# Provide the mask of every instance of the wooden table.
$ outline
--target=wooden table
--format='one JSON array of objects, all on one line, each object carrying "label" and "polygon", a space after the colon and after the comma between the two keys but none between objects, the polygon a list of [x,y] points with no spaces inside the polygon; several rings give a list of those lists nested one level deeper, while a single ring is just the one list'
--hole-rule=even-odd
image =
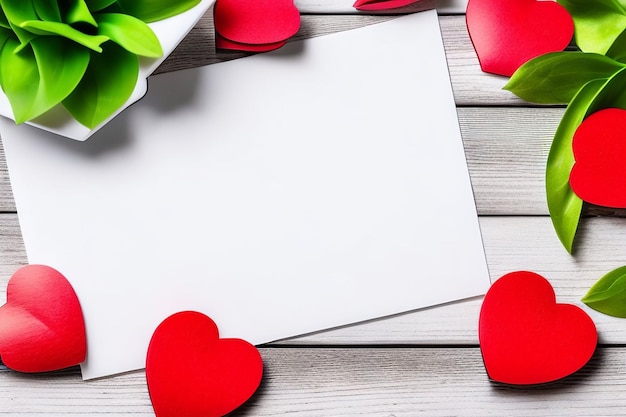
[{"label": "wooden table", "polygon": [[[272,344],[260,348],[265,365],[265,376],[257,394],[234,415],[249,416],[341,416],[354,415],[387,416],[470,416],[623,415],[626,408],[626,321],[591,313],[599,329],[600,345],[590,363],[575,375],[541,388],[512,388],[488,381],[478,345],[476,328],[481,299],[475,299]],[[545,276],[554,285],[558,301],[577,303],[595,281],[610,270],[626,263],[626,221],[617,214],[587,207],[577,241],[576,256],[570,256],[559,244],[548,217],[543,184],[545,162],[552,137],[564,108],[531,106],[501,89],[507,78],[482,73],[468,36],[463,15],[442,15],[440,21],[492,281],[511,270],[532,270]],[[119,416],[153,414],[143,371],[83,382],[77,369],[44,375],[24,375],[6,370],[0,371],[0,415]],[[27,262],[3,154],[0,165],[0,288],[4,289],[12,272]],[[216,53],[211,18],[207,15],[159,70],[164,71],[203,65],[242,56],[238,53]],[[392,17],[345,15],[305,15],[296,40],[375,23]]]}]

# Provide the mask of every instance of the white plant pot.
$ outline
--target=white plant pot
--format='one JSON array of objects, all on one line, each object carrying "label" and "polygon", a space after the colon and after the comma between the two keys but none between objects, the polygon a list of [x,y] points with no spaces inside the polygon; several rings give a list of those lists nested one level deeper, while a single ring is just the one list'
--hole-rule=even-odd
[{"label": "white plant pot", "polygon": [[[122,111],[143,97],[148,90],[147,79],[172,52],[181,41],[197,23],[204,14],[213,4],[216,0],[202,0],[198,5],[183,13],[160,21],[149,24],[161,43],[163,51],[163,56],[157,59],[140,59],[140,66],[138,80],[134,90],[127,102],[123,105],[110,117],[94,129],[89,129],[78,122],[64,109],[62,105],[58,105],[43,115],[34,120],[26,123],[31,125],[56,134],[80,141],[84,141]],[[0,115],[15,120],[9,101],[5,94],[0,89]]]}]

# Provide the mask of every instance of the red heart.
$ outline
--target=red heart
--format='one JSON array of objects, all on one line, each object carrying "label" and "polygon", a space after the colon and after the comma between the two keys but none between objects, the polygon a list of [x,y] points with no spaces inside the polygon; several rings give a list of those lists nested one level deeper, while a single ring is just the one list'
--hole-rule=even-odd
[{"label": "red heart", "polygon": [[22,372],[44,372],[61,369],[76,365],[85,360],[86,352],[86,338],[83,314],[77,297],[69,282],[61,273],[50,267],[42,265],[28,265],[17,270],[10,279],[7,286],[7,303],[0,308],[0,355],[4,364],[11,369]]},{"label": "red heart", "polygon": [[583,200],[593,204],[609,207],[620,208],[626,208],[626,153],[626,110],[612,108],[599,111],[588,116],[577,129],[574,135],[572,144],[575,163],[571,170],[569,180],[572,190]]},{"label": "red heart", "polygon": [[159,325],[152,336],[147,353],[146,366],[146,374],[150,396],[157,417],[220,417],[234,410],[244,403],[256,390],[262,378],[263,366],[260,354],[254,346],[241,339],[219,339],[218,330],[214,322],[207,316],[197,312],[185,311],[170,316]]},{"label": "red heart", "polygon": [[[218,0],[214,7],[214,26],[217,33],[222,37],[237,44],[262,45],[275,45],[286,40],[297,32],[300,26],[300,14],[292,0]],[[221,47],[228,48],[229,44],[223,41]]]},{"label": "red heart", "polygon": [[481,350],[487,373],[492,380],[509,384],[539,384],[553,381],[574,373],[587,363],[593,354],[597,343],[597,334],[595,326],[590,317],[579,307],[569,304],[557,304],[552,286],[546,279],[535,273],[522,271],[505,275],[495,282],[486,294],[480,311],[479,328],[479,337]]},{"label": "red heart", "polygon": [[365,11],[374,11],[390,9],[403,7],[416,2],[420,0],[357,0],[352,6],[358,10]]},{"label": "red heart", "polygon": [[221,49],[225,49],[241,51],[252,52],[266,52],[274,50],[279,48],[285,45],[286,41],[268,44],[252,44],[240,43],[229,40],[223,37],[218,33],[216,33],[216,47]]},{"label": "red heart", "polygon": [[469,0],[466,12],[466,21],[469,33],[483,71],[500,75],[511,76],[517,68],[530,59],[549,52],[561,51],[569,45],[574,32],[573,20],[565,8],[553,1],[519,0]]}]

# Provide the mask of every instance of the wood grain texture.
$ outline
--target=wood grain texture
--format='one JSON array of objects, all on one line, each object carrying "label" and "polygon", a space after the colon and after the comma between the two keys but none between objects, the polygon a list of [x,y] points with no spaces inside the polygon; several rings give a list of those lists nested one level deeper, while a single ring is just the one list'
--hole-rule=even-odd
[{"label": "wood grain texture", "polygon": [[[358,415],[386,417],[413,416],[557,416],[622,415],[626,409],[626,347],[626,321],[590,312],[598,326],[602,346],[586,368],[566,380],[540,388],[511,388],[488,382],[477,345],[476,327],[481,297],[469,300],[283,341],[261,349],[266,372],[260,391],[234,416],[335,416]],[[585,210],[587,216],[604,215],[583,219],[577,240],[575,257],[567,254],[554,235],[546,207],[543,186],[544,167],[551,139],[564,110],[530,105],[501,89],[507,78],[482,73],[470,41],[463,16],[442,16],[440,21],[467,159],[478,209],[488,265],[493,280],[507,272],[524,269],[541,273],[554,285],[558,301],[576,303],[601,275],[626,263],[626,220],[623,212],[590,207]],[[0,416],[153,416],[143,371],[83,383],[76,369],[65,372],[41,375],[26,375],[0,370]],[[3,154],[0,150],[0,302],[4,301],[6,283],[12,273],[27,262]],[[240,53],[216,51],[211,17],[209,12],[159,69],[159,73],[201,66],[246,56]],[[294,39],[301,39],[374,24],[395,17],[358,15],[303,15],[301,30]]]},{"label": "wood grain texture", "polygon": [[[541,388],[512,388],[490,382],[485,374],[479,348],[388,348],[263,348],[261,352],[265,366],[263,380],[257,393],[232,416],[290,416],[305,417],[362,415],[379,417],[442,416],[581,416],[621,415],[626,406],[626,398],[623,394],[626,377],[626,348],[600,348],[587,366],[573,376]],[[143,371],[83,383],[76,371],[50,375],[23,375],[0,371],[0,415],[23,416],[153,416]]]},{"label": "wood grain texture", "polygon": [[[553,134],[563,113],[563,109],[543,108],[500,108],[461,107],[457,110],[470,174],[478,211],[482,215],[548,215],[544,187],[545,163]],[[0,146],[0,211],[15,211],[4,154]]]},{"label": "wood grain texture", "polygon": [[[571,256],[563,249],[555,235],[549,218],[542,216],[489,216],[479,218],[491,279],[495,280],[506,273],[518,270],[530,270],[541,274],[551,282],[555,289],[558,301],[577,304],[587,310],[592,316],[598,327],[601,343],[626,344],[626,321],[602,315],[585,307],[580,300],[595,281],[611,270],[626,264],[626,219],[603,217],[585,219],[582,223],[575,255]],[[280,343],[304,345],[335,344],[477,344],[477,322],[481,301],[480,297],[475,299],[398,315],[388,318],[290,339]],[[4,299],[4,289],[11,274],[20,266],[27,262],[16,214],[2,214],[0,218],[0,234],[2,241],[0,256],[0,300]]]}]

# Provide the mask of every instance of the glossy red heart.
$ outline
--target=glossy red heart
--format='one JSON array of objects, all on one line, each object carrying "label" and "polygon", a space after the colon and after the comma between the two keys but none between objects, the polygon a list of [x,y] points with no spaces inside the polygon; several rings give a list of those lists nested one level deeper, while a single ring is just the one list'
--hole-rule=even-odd
[{"label": "glossy red heart", "polygon": [[50,267],[42,265],[27,265],[16,271],[10,279],[7,286],[7,303],[0,308],[0,356],[4,364],[11,369],[22,372],[44,372],[62,369],[79,364],[86,359],[86,336],[83,315],[77,296],[67,279],[58,271]]},{"label": "glossy red heart", "polygon": [[374,11],[390,9],[403,7],[416,2],[420,0],[357,0],[352,6],[358,10],[365,11]]},{"label": "glossy red heart", "polygon": [[[214,26],[217,33],[226,40],[239,44],[239,50],[242,44],[255,45],[277,45],[291,37],[300,29],[300,14],[292,0],[217,0],[214,7]],[[224,41],[218,47],[229,48],[229,43]]]},{"label": "glossy red heart", "polygon": [[566,9],[554,1],[518,0],[469,0],[466,12],[466,21],[469,34],[483,71],[500,75],[511,76],[517,68],[530,59],[549,52],[563,51],[571,41],[574,31],[573,21]]},{"label": "glossy red heart", "polygon": [[151,400],[157,417],[221,417],[241,406],[256,390],[262,378],[263,366],[260,354],[254,346],[241,339],[220,339],[217,327],[213,321],[205,315],[194,311],[185,311],[174,314],[163,321],[154,332],[149,345],[146,362],[146,375]]},{"label": "glossy red heart", "polygon": [[617,208],[626,208],[626,144],[626,110],[611,108],[598,111],[588,116],[577,129],[574,135],[572,144],[575,163],[571,170],[569,182],[572,189],[582,200],[598,205]]},{"label": "glossy red heart", "polygon": [[485,296],[480,312],[479,327],[480,346],[485,366],[490,379],[507,384],[539,384],[558,380],[575,372],[585,365],[593,355],[597,342],[597,334],[595,326],[590,317],[579,307],[569,304],[557,304],[552,286],[544,277],[531,272],[521,271],[504,275],[493,284]]}]

